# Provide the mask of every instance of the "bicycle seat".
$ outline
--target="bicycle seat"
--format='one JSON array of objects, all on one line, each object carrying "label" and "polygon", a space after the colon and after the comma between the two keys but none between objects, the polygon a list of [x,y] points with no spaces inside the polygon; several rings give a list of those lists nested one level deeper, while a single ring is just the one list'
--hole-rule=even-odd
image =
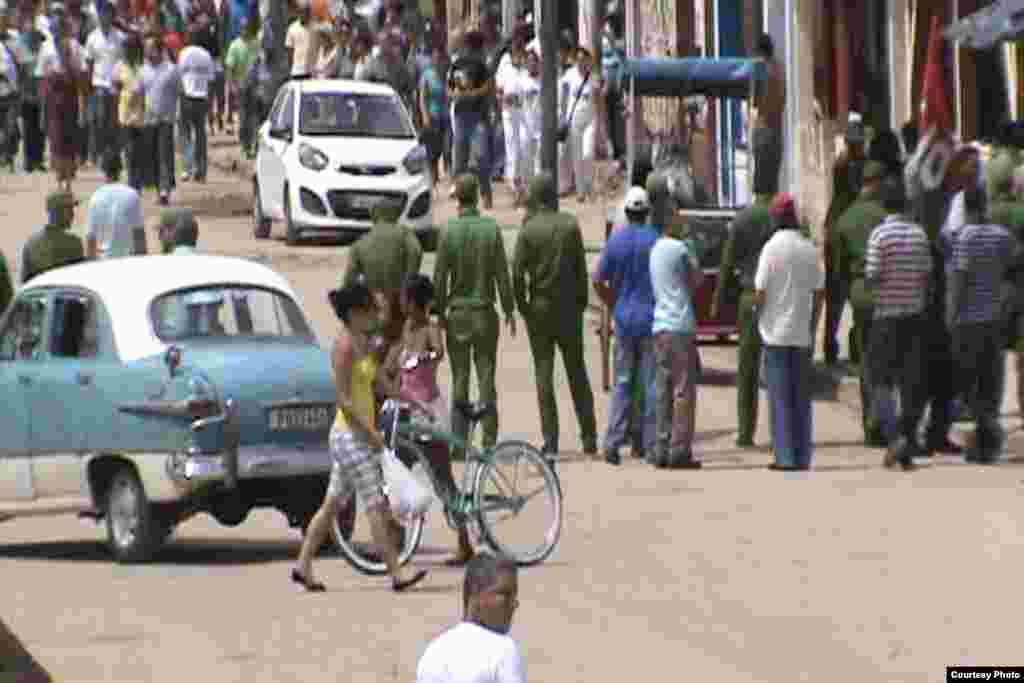
[{"label": "bicycle seat", "polygon": [[478,422],[482,419],[496,410],[496,406],[492,403],[488,402],[479,402],[457,401],[454,406],[467,420],[474,423]]}]

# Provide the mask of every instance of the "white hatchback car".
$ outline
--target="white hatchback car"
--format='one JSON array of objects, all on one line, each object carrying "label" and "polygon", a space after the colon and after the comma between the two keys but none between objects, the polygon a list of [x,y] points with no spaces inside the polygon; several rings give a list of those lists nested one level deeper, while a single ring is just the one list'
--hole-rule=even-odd
[{"label": "white hatchback car", "polygon": [[254,179],[254,233],[257,238],[269,238],[272,221],[284,221],[288,243],[293,244],[305,237],[338,237],[357,238],[371,227],[371,209],[383,202],[392,202],[402,208],[400,222],[414,230],[427,250],[433,247],[436,235],[433,223],[432,190],[427,152],[421,144],[411,117],[395,90],[386,85],[346,80],[294,80],[283,84],[258,135],[258,153]]}]

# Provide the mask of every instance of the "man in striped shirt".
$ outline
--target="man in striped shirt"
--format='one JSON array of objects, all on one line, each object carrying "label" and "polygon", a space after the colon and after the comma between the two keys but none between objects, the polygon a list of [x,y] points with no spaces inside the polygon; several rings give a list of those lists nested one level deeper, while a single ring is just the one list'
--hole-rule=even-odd
[{"label": "man in striped shirt", "polygon": [[964,197],[965,225],[958,231],[953,246],[952,269],[949,280],[949,304],[946,321],[952,331],[955,355],[958,365],[959,387],[969,399],[977,424],[975,445],[967,454],[968,462],[991,463],[997,459],[1003,437],[998,420],[1004,369],[1003,352],[1001,287],[1008,267],[1016,254],[1016,244],[1005,227],[987,223],[987,201],[984,189],[976,187],[967,190]]},{"label": "man in striped shirt", "polygon": [[[924,229],[906,216],[907,204],[906,191],[902,178],[887,178],[883,188],[883,207],[887,213],[886,220],[872,232],[868,242],[864,281],[875,296],[869,356],[872,364],[873,388],[873,412],[879,417],[888,446],[885,462],[886,467],[898,464],[905,470],[914,469],[913,456],[920,452],[917,429],[927,398],[924,384],[922,354],[923,341],[922,330],[933,262],[929,239]],[[899,388],[902,414],[898,428],[891,410],[884,409],[883,404],[894,388]]]}]

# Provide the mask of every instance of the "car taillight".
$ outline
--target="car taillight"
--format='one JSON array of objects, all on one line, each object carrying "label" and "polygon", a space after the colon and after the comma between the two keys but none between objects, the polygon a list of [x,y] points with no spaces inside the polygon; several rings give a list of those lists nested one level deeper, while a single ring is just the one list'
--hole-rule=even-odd
[{"label": "car taillight", "polygon": [[210,417],[219,414],[220,407],[217,401],[209,399],[189,399],[186,404],[189,415],[195,420]]}]

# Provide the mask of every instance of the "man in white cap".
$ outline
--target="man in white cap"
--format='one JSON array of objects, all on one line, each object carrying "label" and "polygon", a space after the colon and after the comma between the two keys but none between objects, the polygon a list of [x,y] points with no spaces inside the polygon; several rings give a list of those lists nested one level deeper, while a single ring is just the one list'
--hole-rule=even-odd
[{"label": "man in white cap", "polygon": [[613,310],[615,334],[615,384],[609,416],[609,425],[604,446],[605,460],[612,465],[622,464],[619,450],[625,442],[633,395],[631,378],[636,371],[637,378],[648,391],[642,416],[643,450],[652,463],[655,454],[654,383],[655,360],[652,335],[655,301],[649,265],[651,252],[659,233],[647,222],[651,205],[646,190],[635,185],[627,193],[624,205],[627,225],[614,233],[606,245],[593,279],[598,296]]}]

